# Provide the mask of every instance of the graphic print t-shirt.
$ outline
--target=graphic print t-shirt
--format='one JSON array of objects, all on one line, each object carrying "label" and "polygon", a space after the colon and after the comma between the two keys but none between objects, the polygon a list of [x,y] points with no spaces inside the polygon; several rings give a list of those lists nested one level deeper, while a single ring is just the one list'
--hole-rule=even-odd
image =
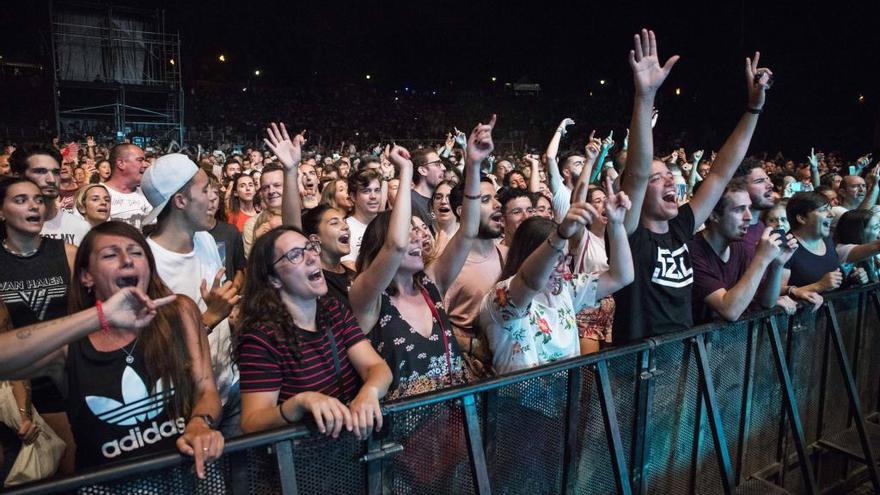
[{"label": "graphic print t-shirt", "polygon": [[639,225],[629,238],[635,272],[635,278],[633,283],[614,294],[616,308],[613,329],[613,340],[616,345],[643,339],[651,336],[683,330],[692,326],[692,296],[693,272],[687,244],[694,236],[694,217],[690,205],[686,204],[679,208],[679,215],[668,222],[670,230],[663,234],[654,233]]},{"label": "graphic print t-shirt", "polygon": [[[69,392],[67,404],[69,418],[77,445],[76,460],[77,470],[175,449],[176,438],[185,430],[185,418],[170,418],[166,412],[165,399],[174,393],[173,386],[163,390],[161,381],[147,376],[141,342],[135,341],[116,351],[102,352],[96,350],[87,337],[69,345],[66,367]],[[127,351],[133,355],[134,363],[126,363]]]}]

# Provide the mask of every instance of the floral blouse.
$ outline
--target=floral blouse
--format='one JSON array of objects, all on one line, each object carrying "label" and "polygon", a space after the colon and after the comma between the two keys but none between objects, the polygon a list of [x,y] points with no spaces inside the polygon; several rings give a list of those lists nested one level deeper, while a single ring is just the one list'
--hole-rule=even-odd
[{"label": "floral blouse", "polygon": [[577,311],[584,307],[593,307],[597,305],[596,297],[599,273],[577,274],[563,281],[559,295],[543,291],[537,293],[530,304],[524,307],[516,307],[509,297],[509,286],[514,277],[498,283],[493,291],[484,296],[480,312],[480,324],[485,331],[494,356],[493,364],[498,375],[537,366],[561,359],[578,356],[580,352],[576,315]]},{"label": "floral blouse", "polygon": [[393,374],[393,379],[385,400],[390,400],[428,392],[468,382],[469,376],[459,349],[437,288],[429,277],[422,275],[421,284],[428,292],[441,319],[448,344],[449,361],[452,368],[451,374],[447,362],[447,354],[444,349],[440,323],[436,318],[432,318],[433,326],[431,334],[427,339],[414,329],[402,317],[388,294],[383,292],[381,299],[381,318],[370,333],[370,337],[379,354],[386,360]]}]

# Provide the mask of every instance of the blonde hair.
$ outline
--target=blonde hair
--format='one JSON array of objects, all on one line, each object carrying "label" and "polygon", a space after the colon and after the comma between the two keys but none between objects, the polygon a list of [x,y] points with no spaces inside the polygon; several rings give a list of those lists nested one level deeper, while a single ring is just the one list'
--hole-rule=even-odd
[{"label": "blonde hair", "polygon": [[81,214],[85,217],[85,204],[84,204],[86,196],[90,190],[96,187],[100,187],[104,189],[109,196],[109,191],[104,184],[98,183],[96,184],[87,184],[80,188],[75,197],[74,204],[75,209]]}]

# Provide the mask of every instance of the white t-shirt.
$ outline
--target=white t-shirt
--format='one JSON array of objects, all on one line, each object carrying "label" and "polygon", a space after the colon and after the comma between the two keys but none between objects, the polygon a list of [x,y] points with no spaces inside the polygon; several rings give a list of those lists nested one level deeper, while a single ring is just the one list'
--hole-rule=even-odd
[{"label": "white t-shirt", "polygon": [[[204,279],[210,288],[218,270],[223,266],[213,237],[207,232],[196,232],[194,238],[194,251],[183,254],[167,250],[149,238],[147,241],[155,258],[158,274],[163,281],[174,293],[184,295],[195,301],[202,313],[208,308],[201,294],[200,285]],[[208,336],[212,361],[212,368],[221,400],[225,404],[231,386],[238,381],[238,370],[233,365],[230,343],[230,330],[228,319],[223,319]]]},{"label": "white t-shirt", "polygon": [[110,220],[122,221],[138,229],[141,229],[143,218],[152,210],[152,206],[148,201],[139,188],[135,191],[131,193],[123,193],[115,190],[107,184],[104,184],[108,191],[111,198]]},{"label": "white t-shirt", "polygon": [[558,189],[552,194],[551,203],[554,215],[554,220],[559,224],[565,217],[570,207],[571,202],[572,192],[564,183],[560,183]]},{"label": "white t-shirt", "polygon": [[69,244],[79,246],[83,238],[91,229],[91,225],[84,219],[64,210],[59,210],[56,216],[51,220],[44,222],[40,235],[46,238],[60,239]]},{"label": "white t-shirt", "polygon": [[350,231],[350,240],[349,240],[351,252],[340,260],[343,262],[349,261],[352,262],[356,262],[362,242],[363,237],[367,227],[367,224],[362,223],[353,216],[350,216],[345,219]]}]

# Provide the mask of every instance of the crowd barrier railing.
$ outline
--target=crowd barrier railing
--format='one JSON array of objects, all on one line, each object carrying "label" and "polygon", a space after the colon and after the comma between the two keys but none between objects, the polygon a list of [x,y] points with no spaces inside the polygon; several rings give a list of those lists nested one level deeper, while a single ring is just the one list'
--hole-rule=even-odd
[{"label": "crowd barrier railing", "polygon": [[733,323],[708,325],[476,383],[383,404],[386,428],[362,442],[347,432],[335,440],[318,435],[313,427],[295,426],[234,439],[228,442],[223,458],[211,464],[205,481],[194,478],[191,460],[172,453],[12,489],[9,493],[172,493],[294,494],[573,493],[669,494],[678,493],[815,493],[844,490],[869,480],[880,493],[880,475],[871,445],[880,445],[878,410],[880,403],[880,299],[877,285],[831,293],[817,312],[805,307],[792,317],[775,310],[760,312]]}]

